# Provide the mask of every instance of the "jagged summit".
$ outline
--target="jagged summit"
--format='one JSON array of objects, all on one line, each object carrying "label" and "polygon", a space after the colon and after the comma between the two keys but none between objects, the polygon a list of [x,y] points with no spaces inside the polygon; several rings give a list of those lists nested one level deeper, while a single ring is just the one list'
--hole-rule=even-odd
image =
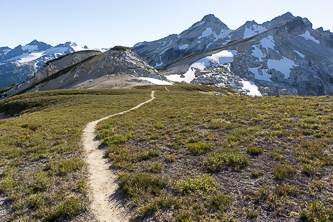
[{"label": "jagged summit", "polygon": [[287,31],[287,33],[292,33],[290,32],[301,34],[303,34],[305,30],[310,29],[312,29],[312,24],[308,19],[300,17],[293,17],[293,18],[284,23],[279,27],[277,28],[283,31]]},{"label": "jagged summit", "polygon": [[227,25],[225,24],[213,14],[207,14],[209,15],[205,15],[200,22],[200,23],[203,22],[214,24],[214,23],[220,25],[221,27],[221,28],[225,29],[229,29]]},{"label": "jagged summit", "polygon": [[275,17],[275,18],[270,21],[265,22],[261,25],[268,29],[274,28],[275,27],[289,20],[294,18],[293,14],[289,12],[286,13],[280,16]]}]

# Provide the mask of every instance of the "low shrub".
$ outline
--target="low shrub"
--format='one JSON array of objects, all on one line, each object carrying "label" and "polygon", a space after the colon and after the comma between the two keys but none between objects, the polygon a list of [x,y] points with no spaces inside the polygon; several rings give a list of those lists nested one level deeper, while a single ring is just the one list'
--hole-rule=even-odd
[{"label": "low shrub", "polygon": [[188,149],[192,152],[196,154],[204,154],[212,150],[214,146],[212,143],[206,143],[200,142],[198,143],[191,143],[187,145]]},{"label": "low shrub", "polygon": [[265,151],[263,149],[254,147],[252,146],[251,146],[247,148],[247,152],[252,155],[258,155],[263,153]]},{"label": "low shrub", "polygon": [[206,158],[205,163],[208,169],[214,171],[218,170],[221,166],[233,166],[235,170],[236,170],[249,164],[249,163],[247,155],[241,153],[236,151],[230,151],[228,152],[217,152],[213,153]]},{"label": "low shrub", "polygon": [[290,165],[279,164],[275,166],[273,170],[274,172],[275,178],[278,179],[282,180],[283,179],[288,178],[293,175],[293,174],[297,172],[296,171],[295,167],[294,167]]},{"label": "low shrub", "polygon": [[212,176],[205,174],[204,175],[195,177],[194,178],[188,177],[185,179],[183,179],[176,181],[175,185],[179,192],[184,193],[190,193],[194,192],[199,191],[209,192],[216,189],[217,187],[217,181]]}]

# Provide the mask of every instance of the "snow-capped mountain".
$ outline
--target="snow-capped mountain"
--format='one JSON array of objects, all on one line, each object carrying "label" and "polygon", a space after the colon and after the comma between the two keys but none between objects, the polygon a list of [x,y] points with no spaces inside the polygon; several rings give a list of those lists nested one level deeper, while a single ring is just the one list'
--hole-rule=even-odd
[{"label": "snow-capped mountain", "polygon": [[206,16],[200,21],[195,23],[188,29],[184,31],[178,35],[174,34],[156,41],[150,42],[145,42],[137,43],[133,48],[140,56],[147,60],[148,63],[156,68],[160,68],[181,58],[192,53],[199,51],[205,51],[209,45],[224,37],[229,35],[231,31],[228,27],[212,14]]},{"label": "snow-capped mountain", "polygon": [[[238,36],[243,36],[243,39],[236,41],[231,41],[227,45],[204,52],[193,54],[166,67],[162,73],[170,80],[179,81],[184,81],[189,83],[214,85],[222,87],[229,87],[250,95],[333,95],[333,34],[329,31],[325,31],[321,28],[314,30],[309,20],[305,18],[295,17],[288,13],[269,22],[259,25],[253,22],[248,22],[238,30]],[[236,35],[234,31],[230,36]]]},{"label": "snow-capped mountain", "polygon": [[42,67],[48,61],[70,53],[84,50],[88,50],[88,46],[82,47],[78,46],[73,42],[67,42],[63,44],[60,44],[54,47],[45,43],[34,40],[28,44],[24,46],[20,45],[11,50],[9,47],[0,47],[0,88],[8,86],[14,83],[18,83],[23,81],[27,78],[33,76],[36,71]]},{"label": "snow-capped mountain", "polygon": [[140,56],[147,60],[148,63],[156,68],[161,68],[183,57],[193,53],[207,50],[219,47],[247,38],[251,37],[275,27],[295,17],[289,12],[263,24],[259,24],[254,21],[249,21],[237,29],[235,30],[231,30],[222,22],[212,14],[204,16],[202,20],[194,24],[188,29],[178,35],[174,34],[156,41],[150,42],[143,42],[135,44],[133,48]]}]

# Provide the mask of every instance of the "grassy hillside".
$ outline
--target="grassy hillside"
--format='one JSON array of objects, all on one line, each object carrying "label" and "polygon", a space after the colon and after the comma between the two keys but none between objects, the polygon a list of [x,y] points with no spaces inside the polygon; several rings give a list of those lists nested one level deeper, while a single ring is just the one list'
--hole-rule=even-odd
[{"label": "grassy hillside", "polygon": [[11,209],[8,216],[0,221],[55,221],[67,219],[91,221],[91,216],[86,212],[88,201],[87,196],[86,171],[80,139],[83,127],[89,122],[113,113],[125,110],[135,105],[140,101],[144,101],[150,98],[150,91],[108,90],[58,90],[60,91],[41,92],[21,95],[0,101],[0,112],[6,112],[16,115],[21,114],[20,117],[10,119],[0,120],[0,168],[1,178],[0,187],[1,199],[7,197],[8,202]]},{"label": "grassy hillside", "polygon": [[164,86],[142,87],[132,90],[62,90],[25,94],[0,101],[0,111],[22,116],[12,119],[0,120],[0,194],[0,199],[7,197],[11,209],[6,221],[23,221],[92,220],[92,216],[87,211],[88,202],[87,197],[86,169],[80,139],[83,127],[89,122],[110,114],[128,109],[150,98],[150,90],[155,90],[156,99],[134,111],[101,122],[98,127],[98,136],[105,145],[106,154],[112,161],[110,167],[120,175],[118,182],[121,190],[133,207],[133,220],[146,218],[168,221],[246,221],[257,220],[286,221],[304,219],[312,221],[333,221],[333,174],[332,166],[333,120],[332,114],[333,97],[277,97],[213,96],[202,94],[197,91],[219,91],[229,95],[228,90],[220,90],[206,86],[178,84],[166,87],[171,91],[166,91]]},{"label": "grassy hillside", "polygon": [[106,153],[112,161],[111,167],[120,174],[119,184],[122,192],[126,194],[135,209],[134,218],[147,217],[165,221],[243,221],[255,219],[259,221],[286,221],[304,219],[312,221],[333,221],[332,165],[333,119],[332,115],[333,97],[246,97],[237,96],[219,97],[200,94],[195,91],[174,91],[169,86],[170,92],[156,90],[156,100],[139,109],[122,116],[118,116],[100,123],[98,135],[108,147]]}]

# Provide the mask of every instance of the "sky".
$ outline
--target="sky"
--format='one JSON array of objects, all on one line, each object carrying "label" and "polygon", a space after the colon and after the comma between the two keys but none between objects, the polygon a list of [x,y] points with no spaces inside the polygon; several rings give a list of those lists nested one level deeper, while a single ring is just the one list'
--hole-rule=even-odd
[{"label": "sky", "polygon": [[75,42],[80,46],[86,45],[90,48],[108,48],[119,45],[131,47],[138,42],[156,40],[172,34],[178,34],[185,30],[208,14],[213,14],[231,29],[236,29],[247,21],[255,20],[259,24],[290,11],[295,16],[307,17],[315,28],[322,27],[326,30],[333,30],[333,0],[206,0],[87,0],[0,0],[0,46],[7,46],[13,48],[20,44],[25,45],[35,39],[54,46],[69,41]]}]

